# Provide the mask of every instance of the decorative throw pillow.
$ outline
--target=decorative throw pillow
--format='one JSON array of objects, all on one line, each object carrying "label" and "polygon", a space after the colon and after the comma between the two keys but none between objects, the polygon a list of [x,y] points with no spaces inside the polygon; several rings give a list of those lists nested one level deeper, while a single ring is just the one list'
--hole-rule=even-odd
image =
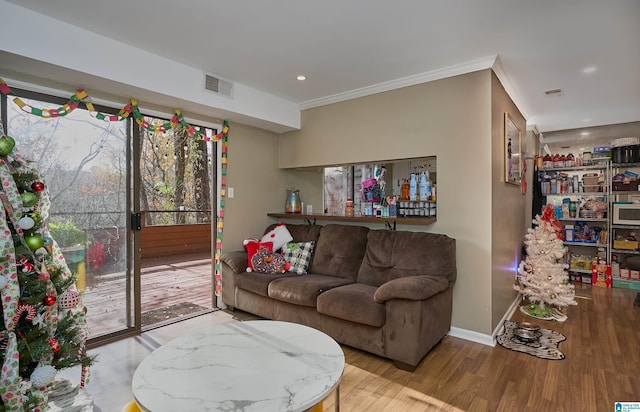
[{"label": "decorative throw pillow", "polygon": [[273,250],[273,242],[261,242],[256,239],[246,239],[243,243],[246,251],[247,251],[248,260],[246,272],[251,272],[253,269],[252,263],[252,259],[258,250],[264,249],[270,252]]},{"label": "decorative throw pillow", "polygon": [[252,266],[256,272],[261,273],[276,274],[285,272],[289,269],[290,265],[284,258],[282,254],[268,251],[267,249],[260,249],[252,256]]},{"label": "decorative throw pillow", "polygon": [[279,250],[285,245],[293,240],[292,236],[286,227],[284,223],[280,223],[270,231],[268,232],[262,237],[261,242],[273,242],[273,250],[274,252]]},{"label": "decorative throw pillow", "polygon": [[289,270],[294,273],[302,275],[307,274],[307,270],[310,263],[313,250],[315,245],[315,241],[307,241],[309,242],[289,243],[283,247],[283,251],[282,253],[285,259],[289,262],[291,266]]}]

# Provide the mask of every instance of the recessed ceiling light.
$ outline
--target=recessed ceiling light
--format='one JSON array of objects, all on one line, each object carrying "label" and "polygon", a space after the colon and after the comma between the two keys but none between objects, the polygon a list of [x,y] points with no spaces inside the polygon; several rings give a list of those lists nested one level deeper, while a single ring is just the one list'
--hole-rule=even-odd
[{"label": "recessed ceiling light", "polygon": [[306,76],[302,75],[298,75],[297,78],[297,80],[303,81],[306,80]]},{"label": "recessed ceiling light", "polygon": [[586,136],[590,134],[590,132],[588,132],[584,131],[586,132],[581,132],[580,135],[582,136]]},{"label": "recessed ceiling light", "polygon": [[586,74],[588,74],[593,73],[597,71],[597,67],[595,66],[588,66],[583,69],[583,73]]}]

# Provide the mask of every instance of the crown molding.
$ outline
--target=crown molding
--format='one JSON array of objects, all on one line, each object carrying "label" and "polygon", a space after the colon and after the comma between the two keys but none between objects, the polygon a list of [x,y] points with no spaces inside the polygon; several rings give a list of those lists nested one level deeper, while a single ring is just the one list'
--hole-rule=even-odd
[{"label": "crown molding", "polygon": [[481,70],[493,67],[498,57],[496,54],[492,56],[470,61],[464,63],[414,75],[353,90],[306,101],[299,103],[300,110],[308,109],[349,100],[388,91],[446,78]]},{"label": "crown molding", "polygon": [[506,71],[498,55],[496,58],[492,68],[494,72],[500,81],[505,90],[512,100],[525,119],[529,118],[529,111],[524,101],[521,97]]}]

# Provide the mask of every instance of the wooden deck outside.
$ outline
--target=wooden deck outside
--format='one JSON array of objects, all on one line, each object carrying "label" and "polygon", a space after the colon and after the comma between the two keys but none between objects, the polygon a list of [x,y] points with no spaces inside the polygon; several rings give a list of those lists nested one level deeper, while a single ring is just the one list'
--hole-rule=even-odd
[{"label": "wooden deck outside", "polygon": [[[161,257],[143,258],[141,267],[142,305],[143,320],[145,313],[169,307],[181,309],[201,310],[213,307],[212,294],[213,286],[211,257],[209,252],[195,253]],[[126,279],[124,271],[97,276],[89,281],[83,295],[83,302],[87,309],[87,321],[90,337],[95,337],[126,328]],[[90,272],[87,276],[93,276]]]}]

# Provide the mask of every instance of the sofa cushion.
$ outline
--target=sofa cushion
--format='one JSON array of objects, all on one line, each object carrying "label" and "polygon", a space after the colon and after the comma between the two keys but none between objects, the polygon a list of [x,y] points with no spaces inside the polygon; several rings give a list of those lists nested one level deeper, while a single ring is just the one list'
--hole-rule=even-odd
[{"label": "sofa cushion", "polygon": [[225,263],[236,273],[241,273],[245,271],[247,267],[247,260],[248,260],[246,251],[233,251],[221,255],[220,260]]},{"label": "sofa cushion", "polygon": [[244,243],[244,247],[247,253],[247,262],[246,271],[254,270],[252,260],[254,256],[259,250],[264,249],[268,250],[269,252],[273,252],[273,242],[262,242],[256,239],[247,239],[242,243]]},{"label": "sofa cushion", "polygon": [[290,263],[289,271],[300,275],[307,274],[308,267],[310,263],[315,244],[314,240],[306,242],[289,243],[282,248],[282,254],[285,260]]},{"label": "sofa cushion", "polygon": [[321,228],[320,236],[316,244],[311,266],[309,269],[309,273],[319,274],[344,278],[355,281],[366,250],[367,240],[367,234],[371,229],[361,226],[352,226],[329,224]]},{"label": "sofa cushion", "polygon": [[378,286],[390,280],[402,277],[424,275],[445,277],[448,282],[454,282],[456,277],[455,240],[445,235],[423,232],[394,231],[384,230],[371,230],[368,234],[368,240],[365,255],[358,273],[357,282]]},{"label": "sofa cushion", "polygon": [[391,280],[378,287],[374,296],[375,301],[381,303],[393,299],[420,300],[425,300],[445,290],[449,287],[449,283],[446,278],[442,277],[426,276],[411,276]]},{"label": "sofa cushion", "polygon": [[374,301],[374,295],[377,287],[359,283],[355,283],[332,289],[321,294],[317,300],[317,308],[318,312],[332,317],[380,328],[385,322],[385,305]]},{"label": "sofa cushion", "polygon": [[317,275],[313,275],[299,276],[295,275],[278,278],[268,284],[268,296],[274,299],[303,306],[316,307],[317,296],[328,290],[351,283],[352,281],[331,276]]},{"label": "sofa cushion", "polygon": [[283,277],[292,276],[298,276],[298,275],[286,273],[284,274],[269,274],[254,272],[246,272],[235,275],[235,286],[240,289],[246,290],[266,297],[268,296],[268,286],[270,282]]},{"label": "sofa cushion", "polygon": [[278,251],[285,245],[293,240],[293,237],[288,230],[284,223],[280,223],[264,234],[264,235],[260,241],[261,243],[265,243],[272,242],[272,251]]}]

